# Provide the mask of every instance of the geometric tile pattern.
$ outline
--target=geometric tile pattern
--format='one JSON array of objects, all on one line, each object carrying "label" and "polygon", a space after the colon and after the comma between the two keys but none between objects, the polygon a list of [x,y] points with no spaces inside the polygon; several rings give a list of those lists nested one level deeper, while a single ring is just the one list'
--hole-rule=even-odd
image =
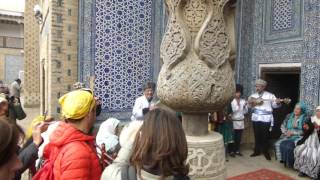
[{"label": "geometric tile pattern", "polygon": [[272,0],[272,7],[273,11],[272,16],[272,31],[280,31],[289,29],[293,28],[294,22],[293,23],[294,18],[293,13],[294,13],[293,8],[293,0]]},{"label": "geometric tile pattern", "polygon": [[275,24],[272,19],[274,14],[281,16],[284,14],[290,14],[290,11],[274,10],[276,0],[271,5],[272,1],[258,0],[254,0],[253,4],[251,0],[239,0],[239,11],[241,15],[238,20],[238,24],[240,29],[241,35],[239,35],[237,61],[238,64],[237,69],[238,82],[243,84],[250,89],[245,92],[245,96],[251,94],[254,90],[254,80],[259,76],[258,71],[259,64],[288,63],[301,63],[300,92],[300,99],[306,102],[311,110],[320,104],[320,37],[319,25],[320,21],[319,13],[320,9],[319,0],[295,0],[289,1],[281,0],[278,2],[284,3],[284,7],[290,8],[287,3],[293,3],[293,18],[291,23],[288,18],[284,21],[291,24],[291,29],[282,29],[278,27],[279,31],[273,32]]},{"label": "geometric tile pattern", "polygon": [[102,107],[109,112],[116,112],[127,111],[131,109],[137,96],[142,95],[142,85],[147,81],[152,80],[152,6],[153,1],[137,0],[96,0],[95,3],[94,42],[95,84],[95,92],[102,100]]},{"label": "geometric tile pattern", "polygon": [[264,9],[263,15],[264,14],[263,18],[264,34],[264,42],[270,44],[282,42],[297,41],[303,41],[303,13],[304,11],[303,0],[270,0],[268,1],[262,1],[263,11]]},{"label": "geometric tile pattern", "polygon": [[40,67],[39,34],[39,27],[36,19],[34,15],[33,9],[36,4],[39,4],[39,0],[29,0],[25,2],[24,25],[24,68],[25,72],[24,73],[24,82],[23,86],[24,92],[24,106],[29,107],[36,106],[40,106]]}]

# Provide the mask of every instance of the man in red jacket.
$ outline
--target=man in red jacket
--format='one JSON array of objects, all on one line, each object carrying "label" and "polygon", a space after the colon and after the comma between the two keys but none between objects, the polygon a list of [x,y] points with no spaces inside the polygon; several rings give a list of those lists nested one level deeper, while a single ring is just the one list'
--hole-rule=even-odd
[{"label": "man in red jacket", "polygon": [[44,158],[47,159],[54,160],[53,167],[53,176],[55,180],[70,179],[93,180],[99,180],[102,172],[98,157],[94,145],[94,137],[89,135],[89,133],[96,119],[96,103],[92,92],[88,92],[87,90],[77,90],[69,93],[60,98],[59,102],[61,106],[63,120],[51,135],[50,138],[50,143],[44,148]]}]

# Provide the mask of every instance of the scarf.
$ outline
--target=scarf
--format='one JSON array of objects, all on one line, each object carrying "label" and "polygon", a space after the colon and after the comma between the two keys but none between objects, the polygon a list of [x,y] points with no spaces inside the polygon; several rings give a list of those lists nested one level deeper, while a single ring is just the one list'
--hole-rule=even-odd
[{"label": "scarf", "polygon": [[[302,102],[297,103],[296,106],[299,106],[301,110],[301,113],[297,121],[297,129],[302,129],[303,125],[307,112],[307,107],[305,103],[301,101]],[[287,128],[288,130],[293,129],[294,129],[294,128],[293,124],[294,126],[295,115],[293,111],[290,115],[289,119],[287,123]]]},{"label": "scarf", "polygon": [[104,143],[107,151],[108,150],[111,149],[116,146],[119,142],[118,143],[118,138],[115,134],[116,129],[120,122],[118,119],[114,118],[109,118],[101,124],[98,132],[96,138],[96,144],[100,146]]}]

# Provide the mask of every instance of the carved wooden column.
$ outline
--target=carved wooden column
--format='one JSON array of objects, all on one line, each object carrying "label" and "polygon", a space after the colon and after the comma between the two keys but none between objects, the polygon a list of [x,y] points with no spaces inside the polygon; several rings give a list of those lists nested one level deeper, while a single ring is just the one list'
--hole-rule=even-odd
[{"label": "carved wooden column", "polygon": [[208,112],[218,111],[223,109],[230,100],[233,95],[235,87],[233,73],[228,59],[230,50],[230,45],[228,36],[226,32],[223,10],[227,0],[165,0],[169,14],[168,24],[161,47],[161,57],[163,64],[158,80],[157,93],[162,103],[174,109],[183,113],[183,126],[187,135],[189,152],[190,174],[193,179],[226,179],[226,174],[224,150],[222,136],[216,133],[208,132]]}]

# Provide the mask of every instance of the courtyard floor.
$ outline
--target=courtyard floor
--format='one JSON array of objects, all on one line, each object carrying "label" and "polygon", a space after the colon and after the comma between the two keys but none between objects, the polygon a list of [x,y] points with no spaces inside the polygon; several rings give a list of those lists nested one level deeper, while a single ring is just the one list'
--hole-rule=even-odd
[{"label": "courtyard floor", "polygon": [[292,169],[284,167],[284,165],[277,161],[276,161],[274,157],[273,156],[271,161],[267,161],[264,157],[262,154],[262,156],[254,157],[255,158],[250,157],[251,152],[253,151],[247,148],[242,151],[244,156],[240,157],[238,156],[234,158],[230,157],[229,156],[229,160],[226,164],[227,168],[227,176],[230,177],[236,176],[242,174],[256,171],[260,169],[266,169],[278,172],[288,176],[295,179],[305,179],[307,180],[309,178],[302,178],[298,176],[296,171]]}]

